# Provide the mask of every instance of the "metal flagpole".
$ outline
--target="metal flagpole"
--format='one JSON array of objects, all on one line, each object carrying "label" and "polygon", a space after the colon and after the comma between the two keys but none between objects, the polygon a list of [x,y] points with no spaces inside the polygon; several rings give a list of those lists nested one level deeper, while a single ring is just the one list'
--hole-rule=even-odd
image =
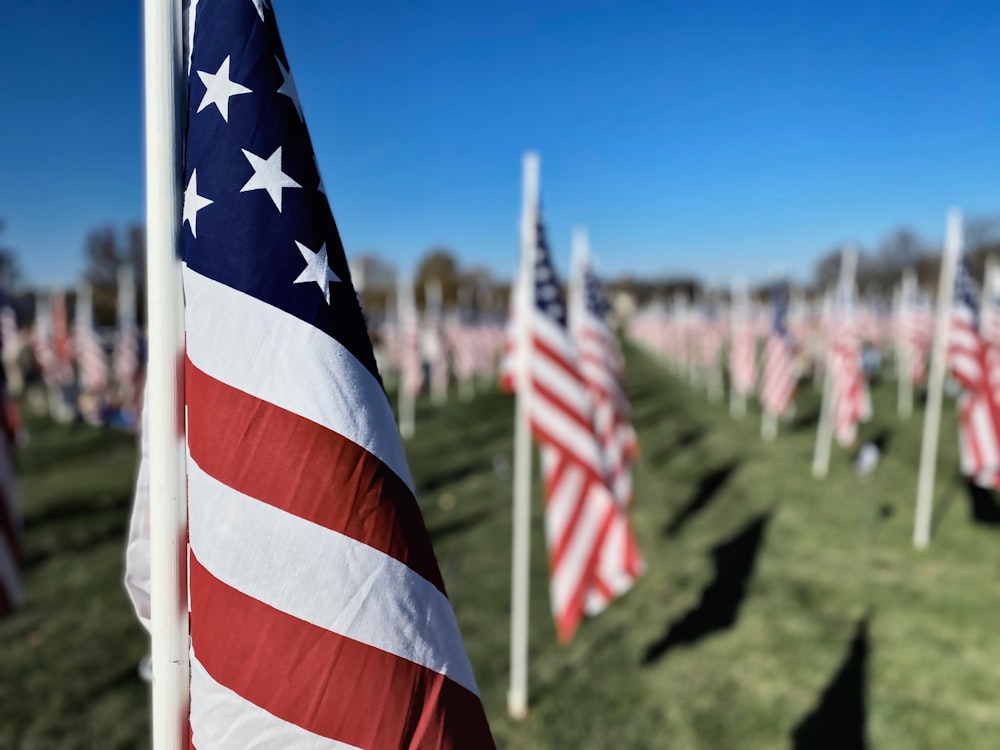
[{"label": "metal flagpole", "polygon": [[[830,308],[826,362],[823,395],[812,469],[813,477],[822,478],[827,476],[832,445],[834,426],[833,422],[834,392],[833,369],[835,336],[833,319],[839,313],[835,299]],[[844,249],[842,254],[839,283],[837,288],[840,295],[853,294],[853,290],[858,253],[856,248],[848,246]]]},{"label": "metal flagpole", "polygon": [[149,346],[146,405],[149,429],[151,649],[152,679],[152,729],[154,750],[179,750],[189,744],[188,726],[189,650],[186,561],[186,505],[183,410],[180,398],[184,325],[180,265],[177,253],[181,211],[181,154],[183,87],[183,51],[181,9],[177,0],[145,0],[145,115],[147,223],[147,290]]},{"label": "metal flagpole", "polygon": [[956,270],[963,243],[962,214],[956,209],[951,209],[947,216],[946,236],[940,274],[931,365],[928,381],[927,402],[924,423],[918,479],[915,525],[913,539],[914,546],[920,550],[929,544],[933,505],[933,494],[944,384],[946,347],[949,330],[949,316],[953,301]]},{"label": "metal flagpole", "polygon": [[421,346],[420,334],[413,295],[412,283],[409,277],[401,273],[397,277],[397,316],[401,350],[399,387],[398,394],[399,426],[401,438],[410,439],[415,434],[415,395],[408,387],[407,364],[409,357],[408,351],[412,343],[409,338],[414,328],[417,337],[418,357]]},{"label": "metal flagpole", "polygon": [[915,352],[913,351],[912,332],[914,321],[914,306],[916,298],[916,277],[913,269],[907,269],[904,273],[899,294],[898,316],[899,326],[897,333],[897,360],[898,394],[897,409],[899,417],[906,418],[911,416],[913,408],[913,372]]},{"label": "metal flagpole", "polygon": [[528,405],[531,397],[532,313],[534,302],[534,257],[536,252],[540,167],[540,157],[532,151],[523,156],[521,233],[521,262],[518,282],[520,289],[516,301],[516,391],[512,563],[510,685],[508,696],[508,712],[515,719],[526,718],[528,710],[528,625],[530,582],[530,536],[532,452]]}]

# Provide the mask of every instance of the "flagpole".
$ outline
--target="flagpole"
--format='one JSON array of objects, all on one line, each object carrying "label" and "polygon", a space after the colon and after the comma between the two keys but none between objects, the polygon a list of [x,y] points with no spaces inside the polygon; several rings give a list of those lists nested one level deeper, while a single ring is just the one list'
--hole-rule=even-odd
[{"label": "flagpole", "polygon": [[[815,478],[824,478],[828,472],[834,429],[833,420],[834,398],[833,364],[834,358],[833,354],[835,341],[833,319],[838,312],[836,302],[830,306],[824,387],[812,469]],[[858,253],[856,248],[848,245],[842,253],[838,292],[845,294],[852,294]]]},{"label": "flagpole", "polygon": [[183,310],[180,268],[177,251],[181,209],[180,151],[183,95],[182,76],[182,25],[180,4],[172,0],[145,0],[144,27],[145,51],[145,113],[147,229],[147,293],[149,338],[148,387],[149,476],[152,703],[152,737],[154,750],[179,750],[189,744],[188,723],[189,649],[186,572],[186,503],[183,425],[181,395],[183,336]]},{"label": "flagpole", "polygon": [[912,269],[907,269],[904,273],[900,290],[898,313],[899,329],[897,333],[898,341],[897,373],[898,379],[898,398],[897,405],[898,415],[903,418],[910,418],[913,410],[913,365],[915,353],[912,349],[913,308],[916,295],[916,276]]},{"label": "flagpole", "polygon": [[735,346],[738,337],[744,332],[742,328],[750,326],[748,290],[745,282],[742,278],[731,283],[730,332],[730,413],[733,418],[743,418],[746,413],[746,393],[740,388],[734,387],[734,379],[732,369],[732,350]]},{"label": "flagpole", "polygon": [[420,334],[413,295],[412,284],[408,276],[400,273],[397,277],[397,316],[400,340],[400,372],[398,396],[399,426],[400,434],[403,439],[410,439],[415,434],[415,394],[409,390],[407,373],[408,351],[412,343],[409,338],[411,333],[411,325],[417,337],[416,342],[419,353],[420,347]]},{"label": "flagpole", "polygon": [[512,560],[510,686],[508,694],[508,712],[515,719],[524,719],[528,712],[528,626],[530,583],[530,543],[532,452],[529,416],[529,404],[531,396],[532,316],[534,301],[534,259],[537,243],[537,216],[539,195],[540,159],[536,152],[528,152],[523,156],[521,238],[520,290],[516,300],[516,392]]},{"label": "flagpole", "polygon": [[949,328],[949,316],[953,301],[956,269],[963,242],[962,214],[959,210],[952,208],[947,215],[946,235],[940,275],[933,346],[919,468],[913,545],[918,549],[926,548],[929,544],[933,505],[933,491],[935,476],[945,373],[947,340]]}]

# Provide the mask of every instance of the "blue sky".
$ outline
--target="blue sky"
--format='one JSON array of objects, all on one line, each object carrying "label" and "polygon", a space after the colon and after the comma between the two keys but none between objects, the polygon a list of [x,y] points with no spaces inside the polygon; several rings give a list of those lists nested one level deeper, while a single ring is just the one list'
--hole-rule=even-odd
[{"label": "blue sky", "polygon": [[[849,239],[872,245],[901,224],[913,227],[931,239],[941,237],[947,206],[956,205],[973,215],[1000,213],[1000,10],[991,2],[740,2],[573,0],[481,2],[274,0],[275,9],[335,215],[349,254],[370,248],[408,270],[432,244],[449,245],[466,264],[484,264],[506,277],[514,267],[521,153],[531,147],[542,154],[542,193],[557,261],[565,270],[571,227],[586,224],[602,271],[643,275],[691,273],[719,283],[736,274],[758,281],[775,268],[806,278],[822,251]],[[71,283],[82,270],[84,237],[91,228],[143,220],[141,2],[22,2],[5,7],[0,39],[0,214],[7,225],[0,242],[18,251],[29,282]]]}]

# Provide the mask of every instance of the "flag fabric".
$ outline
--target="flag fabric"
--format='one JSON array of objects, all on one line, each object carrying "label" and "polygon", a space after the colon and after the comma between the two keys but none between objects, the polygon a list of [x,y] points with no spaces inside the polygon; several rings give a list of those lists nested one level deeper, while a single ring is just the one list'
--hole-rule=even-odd
[{"label": "flag fabric", "polygon": [[93,323],[92,294],[90,284],[84,281],[77,290],[76,311],[73,329],[73,343],[78,366],[80,387],[83,391],[93,394],[103,394],[109,384],[110,374],[108,358]]},{"label": "flag fabric", "polygon": [[19,606],[24,598],[19,559],[19,541],[21,525],[14,469],[14,450],[21,425],[16,403],[8,392],[5,372],[0,367],[0,445],[0,617]]},{"label": "flag fabric", "polygon": [[135,393],[140,390],[137,381],[139,370],[139,341],[136,317],[136,299],[134,274],[132,268],[124,266],[118,272],[117,319],[117,326],[112,355],[112,370],[123,400],[130,401]]},{"label": "flag fabric", "polygon": [[867,420],[871,414],[870,398],[861,360],[860,341],[853,301],[853,288],[841,288],[837,294],[831,324],[832,347],[833,411],[834,434],[839,444],[846,446],[852,444],[856,438],[858,422]]},{"label": "flag fabric", "polygon": [[624,362],[617,336],[606,320],[610,308],[589,258],[585,256],[575,264],[579,279],[570,287],[577,292],[572,300],[570,325],[579,359],[581,374],[592,404],[594,430],[604,457],[607,483],[619,508],[602,543],[594,581],[585,604],[585,611],[590,615],[600,612],[615,598],[626,592],[646,569],[626,510],[633,500],[633,482],[632,469],[638,450],[636,435],[630,419],[631,410],[622,382]]},{"label": "flag fabric", "polygon": [[[597,581],[596,574],[599,558],[609,530],[621,512],[608,486],[606,461],[594,431],[591,401],[567,327],[566,309],[550,257],[543,227],[539,219],[533,268],[534,284],[531,290],[531,341],[529,418],[533,434],[541,447],[542,470],[545,498],[545,527],[550,569],[550,596],[558,638],[565,643],[571,639],[584,614],[584,608]],[[518,350],[514,355],[515,361],[523,354]]]},{"label": "flag fabric", "polygon": [[730,349],[730,367],[731,388],[738,393],[745,396],[753,392],[756,384],[756,334],[746,304],[739,308],[739,313],[733,316]]},{"label": "flag fabric", "polygon": [[997,488],[1000,475],[1000,405],[997,398],[997,391],[1000,384],[1000,351],[988,344],[981,334],[979,295],[964,254],[958,263],[948,339],[947,360],[950,373],[962,388],[958,401],[959,413],[959,440],[962,472],[978,485],[989,488]]},{"label": "flag fabric", "polygon": [[186,337],[185,394],[187,417],[191,663],[190,722],[193,748],[485,748],[494,747],[473,675],[414,494],[414,488],[392,412],[383,389],[339,235],[323,187],[271,6],[266,0],[201,0],[196,6],[190,63],[182,242]]},{"label": "flag fabric", "polygon": [[792,342],[788,330],[788,307],[787,290],[782,287],[775,287],[772,291],[772,325],[767,338],[764,355],[760,400],[764,410],[775,415],[782,415],[791,405],[794,397],[797,379],[794,367]]}]

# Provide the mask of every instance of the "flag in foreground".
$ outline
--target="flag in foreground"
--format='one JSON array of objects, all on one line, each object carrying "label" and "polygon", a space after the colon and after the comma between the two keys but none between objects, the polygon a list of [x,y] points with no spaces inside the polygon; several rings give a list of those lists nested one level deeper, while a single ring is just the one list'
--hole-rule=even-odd
[{"label": "flag in foreground", "polygon": [[986,342],[980,332],[980,312],[977,288],[969,270],[967,258],[963,255],[959,260],[956,277],[955,292],[948,338],[947,361],[950,372],[962,389],[959,399],[959,436],[962,472],[979,485],[989,488],[997,487],[1000,476],[1000,422],[995,394],[1000,375],[1000,352]]},{"label": "flag in foreground", "polygon": [[493,746],[473,675],[416,500],[412,481],[391,410],[382,387],[344,252],[324,191],[272,11],[266,0],[201,0],[193,22],[182,237],[187,348],[185,390],[187,418],[191,656],[190,718],[192,747],[199,748],[476,748]]},{"label": "flag in foreground", "polygon": [[[531,316],[531,356],[528,364],[531,376],[530,420],[532,431],[541,446],[542,468],[545,496],[545,522],[550,571],[551,602],[558,636],[564,642],[571,639],[584,613],[584,607],[598,582],[596,574],[602,550],[611,528],[623,513],[609,489],[606,459],[595,434],[591,401],[567,327],[566,309],[552,264],[542,224],[539,217],[534,252]],[[607,591],[601,598],[612,599],[615,592]]]}]

